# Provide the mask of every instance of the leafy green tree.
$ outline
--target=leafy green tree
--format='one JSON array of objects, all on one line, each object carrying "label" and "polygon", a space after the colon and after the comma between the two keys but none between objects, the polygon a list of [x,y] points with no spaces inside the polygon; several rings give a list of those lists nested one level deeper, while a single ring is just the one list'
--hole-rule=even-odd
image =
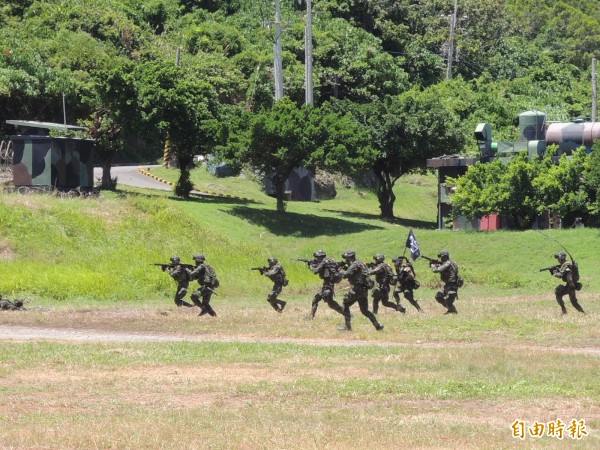
[{"label": "leafy green tree", "polygon": [[87,126],[90,137],[96,140],[95,149],[95,153],[101,161],[103,172],[101,184],[102,189],[114,190],[115,184],[110,174],[113,158],[122,146],[122,142],[120,139],[121,128],[116,122],[111,111],[106,109],[102,109],[95,112],[92,118],[84,124]]},{"label": "leafy green tree", "polygon": [[439,86],[422,90],[417,88],[408,91],[398,96],[389,97],[383,102],[374,102],[364,105],[349,104],[345,105],[369,131],[371,138],[371,144],[376,153],[372,167],[378,181],[377,194],[382,218],[389,219],[395,218],[393,210],[396,199],[393,189],[396,182],[400,177],[412,171],[426,169],[426,159],[441,155],[462,152],[466,142],[465,131],[461,125],[460,116],[447,101],[450,93],[446,88]]},{"label": "leafy green tree", "polygon": [[210,85],[198,77],[192,67],[176,67],[172,62],[160,61],[151,61],[135,67],[134,74],[136,83],[137,100],[141,113],[141,117],[149,136],[163,143],[168,133],[173,151],[177,158],[181,176],[176,184],[175,193],[179,196],[187,198],[192,188],[189,176],[189,171],[194,155],[204,155],[212,151],[216,145],[215,137],[217,136],[219,109],[216,94]]},{"label": "leafy green tree", "polygon": [[455,217],[459,215],[464,215],[470,220],[480,217],[486,216],[499,211],[500,199],[501,194],[499,188],[501,182],[507,171],[506,164],[505,166],[499,158],[490,163],[483,163],[479,162],[468,168],[466,174],[457,178],[448,177],[446,180],[446,185],[453,190],[452,199],[453,214]]},{"label": "leafy green tree", "polygon": [[591,217],[598,223],[600,220],[600,140],[594,143],[591,154],[588,157],[587,166],[584,175],[584,184],[588,193],[589,201],[588,210]]},{"label": "leafy green tree", "polygon": [[556,153],[555,149],[549,149],[545,158],[546,164],[542,165],[542,169],[538,175],[533,181],[533,185],[536,190],[540,202],[538,213],[548,210],[560,216],[567,223],[572,223],[575,217],[581,217],[587,220],[589,199],[584,183],[584,175],[589,161],[584,147],[573,152],[569,159],[566,154],[561,155],[556,164],[551,161]]},{"label": "leafy green tree", "polygon": [[261,111],[257,114],[249,114],[239,123],[247,125],[246,141],[241,144],[239,135],[236,139],[238,145],[231,145],[223,154],[226,158],[244,161],[270,178],[274,187],[277,200],[277,212],[285,213],[284,185],[294,168],[303,165],[315,169],[319,167],[334,167],[338,169],[368,165],[372,156],[368,141],[368,134],[348,115],[339,115],[324,109],[319,109],[306,105],[299,108],[286,97],[274,104],[273,109]]}]

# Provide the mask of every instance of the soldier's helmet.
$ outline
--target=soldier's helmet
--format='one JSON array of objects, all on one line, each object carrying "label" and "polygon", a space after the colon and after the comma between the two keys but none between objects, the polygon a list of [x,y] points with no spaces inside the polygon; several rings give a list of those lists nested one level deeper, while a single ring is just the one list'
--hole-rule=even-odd
[{"label": "soldier's helmet", "polygon": [[170,261],[175,264],[179,264],[180,262],[180,258],[178,256],[174,256],[170,258]]},{"label": "soldier's helmet", "polygon": [[448,250],[441,250],[438,254],[437,256],[442,259],[447,258],[445,259],[449,258],[449,254]]},{"label": "soldier's helmet", "polygon": [[193,256],[193,260],[196,261],[200,262],[204,262],[205,260],[206,259],[204,254],[197,254]]},{"label": "soldier's helmet", "polygon": [[278,260],[276,258],[272,257],[271,257],[267,259],[268,263],[272,266],[278,263]]},{"label": "soldier's helmet", "polygon": [[324,258],[326,255],[326,253],[322,250],[318,250],[312,255],[316,258]]},{"label": "soldier's helmet", "polygon": [[567,254],[563,252],[562,251],[555,254],[555,258],[558,260],[566,260]]},{"label": "soldier's helmet", "polygon": [[23,307],[24,303],[22,300],[18,299],[14,301],[14,305],[18,308],[19,308]]},{"label": "soldier's helmet", "polygon": [[350,249],[343,253],[342,258],[346,259],[349,258],[355,257],[355,251]]},{"label": "soldier's helmet", "polygon": [[374,259],[376,263],[380,263],[384,261],[385,257],[383,254],[377,254],[373,256],[373,260]]}]

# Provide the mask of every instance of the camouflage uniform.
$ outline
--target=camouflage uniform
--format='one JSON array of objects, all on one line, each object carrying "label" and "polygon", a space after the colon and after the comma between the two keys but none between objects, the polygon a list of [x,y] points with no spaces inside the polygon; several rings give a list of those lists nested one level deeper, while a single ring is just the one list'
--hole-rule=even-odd
[{"label": "camouflage uniform", "polygon": [[367,275],[375,275],[375,279],[378,285],[372,290],[373,306],[373,313],[377,315],[380,301],[384,307],[385,306],[402,313],[406,311],[399,303],[395,304],[389,301],[390,291],[390,286],[394,278],[393,270],[388,264],[384,262],[385,257],[381,253],[373,256],[375,263],[369,267],[371,267]]},{"label": "camouflage uniform", "polygon": [[578,302],[576,295],[576,290],[581,287],[576,278],[574,280],[572,262],[566,260],[566,253],[560,252],[555,255],[555,257],[559,262],[559,266],[551,272],[555,277],[559,278],[567,284],[556,286],[555,291],[556,299],[561,308],[563,314],[568,314],[563,300],[564,295],[568,295],[572,305],[578,311],[585,314],[584,310]]},{"label": "camouflage uniform", "polygon": [[1,295],[0,296],[0,310],[25,310],[25,308],[22,300],[17,300],[11,301],[7,299],[3,299]]},{"label": "camouflage uniform", "polygon": [[187,293],[189,285],[190,276],[188,271],[180,262],[180,257],[171,257],[170,259],[172,263],[170,266],[165,266],[164,269],[177,283],[177,288],[174,300],[175,304],[179,307],[183,306],[190,307],[195,306],[183,300]]},{"label": "camouflage uniform", "polygon": [[343,301],[344,307],[345,326],[340,328],[340,330],[351,331],[351,315],[350,308],[354,303],[358,302],[362,314],[368,318],[377,330],[383,330],[383,325],[379,323],[376,317],[368,308],[368,268],[365,263],[357,259],[354,251],[348,250],[342,256],[348,265],[347,269],[343,271],[343,278],[347,278],[351,285],[351,290],[345,296]]},{"label": "camouflage uniform", "polygon": [[319,303],[322,300],[332,309],[342,315],[344,314],[343,308],[334,299],[334,288],[336,275],[338,271],[337,263],[331,258],[326,257],[326,254],[322,251],[318,251],[314,253],[315,260],[309,262],[308,265],[311,271],[319,276],[323,281],[323,284],[319,293],[315,295],[312,302],[311,311],[309,318],[314,319]]},{"label": "camouflage uniform", "polygon": [[215,270],[209,264],[205,262],[205,256],[202,254],[192,256],[197,265],[190,273],[190,280],[197,280],[199,284],[199,288],[191,294],[191,299],[195,305],[201,309],[200,316],[207,314],[213,317],[217,315],[210,304],[212,294],[219,285]]},{"label": "camouflage uniform", "polygon": [[271,293],[267,296],[267,300],[272,307],[281,314],[287,302],[277,299],[278,295],[282,292],[282,288],[288,284],[285,272],[281,264],[279,264],[276,258],[268,258],[269,267],[262,268],[260,271],[261,274],[267,276],[274,284]]},{"label": "camouflage uniform", "polygon": [[448,251],[442,250],[438,255],[441,260],[441,264],[432,263],[431,266],[432,271],[436,273],[440,273],[441,280],[444,282],[443,290],[437,292],[435,298],[437,302],[447,308],[446,314],[457,314],[458,312],[454,304],[455,300],[458,298],[459,278],[459,268],[455,261],[450,260]]},{"label": "camouflage uniform", "polygon": [[424,312],[414,297],[414,291],[419,285],[416,280],[416,276],[413,265],[404,257],[398,257],[392,261],[394,261],[396,273],[396,283],[393,295],[398,305],[400,305],[400,293],[420,312]]}]

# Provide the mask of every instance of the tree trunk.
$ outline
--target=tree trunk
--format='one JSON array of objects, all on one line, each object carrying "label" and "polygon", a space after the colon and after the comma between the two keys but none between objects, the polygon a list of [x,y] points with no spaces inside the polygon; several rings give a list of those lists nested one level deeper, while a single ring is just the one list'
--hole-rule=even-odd
[{"label": "tree trunk", "polygon": [[111,175],[112,157],[108,157],[103,159],[102,164],[102,172],[101,189],[110,190],[115,190],[115,184],[112,179]]},{"label": "tree trunk", "polygon": [[272,177],[273,188],[274,186],[277,202],[277,212],[281,214],[285,213],[286,208],[285,195],[285,180],[287,179],[280,175],[276,175]]},{"label": "tree trunk", "polygon": [[396,197],[393,191],[394,184],[397,178],[392,179],[388,171],[381,169],[378,170],[375,166],[374,171],[378,180],[377,195],[382,218],[387,219],[394,219],[394,214],[393,210]]},{"label": "tree trunk", "polygon": [[181,197],[186,199],[190,197],[190,193],[193,188],[193,184],[190,179],[190,175],[189,168],[193,158],[192,156],[184,155],[178,155],[178,160],[180,172],[180,176],[178,181],[175,187],[175,194],[179,197]]}]

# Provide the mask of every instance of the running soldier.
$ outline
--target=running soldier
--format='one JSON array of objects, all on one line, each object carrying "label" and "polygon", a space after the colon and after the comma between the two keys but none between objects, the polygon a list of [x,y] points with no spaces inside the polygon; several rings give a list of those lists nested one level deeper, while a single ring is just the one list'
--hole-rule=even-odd
[{"label": "running soldier", "polygon": [[313,255],[315,259],[307,263],[310,270],[324,281],[320,291],[313,298],[309,319],[314,319],[320,301],[322,300],[332,309],[342,315],[344,315],[344,311],[341,305],[334,300],[334,285],[341,280],[338,264],[331,258],[326,257],[326,253],[322,250],[318,250]]},{"label": "running soldier", "polygon": [[216,273],[213,267],[205,261],[206,259],[204,254],[198,254],[193,256],[193,260],[196,262],[196,266],[190,273],[190,280],[197,280],[199,284],[199,288],[191,294],[191,299],[195,305],[199,307],[201,311],[199,317],[208,314],[213,317],[217,315],[210,304],[212,294],[215,293],[215,289],[219,286],[219,281]]},{"label": "running soldier", "polygon": [[268,260],[269,267],[256,268],[263,275],[268,277],[274,284],[271,292],[267,297],[267,302],[279,313],[281,313],[285,307],[286,302],[277,298],[282,291],[283,287],[288,285],[288,280],[282,265],[278,263],[277,259],[271,256]]},{"label": "running soldier", "polygon": [[385,256],[382,254],[373,255],[374,263],[370,265],[370,269],[367,275],[374,275],[377,285],[372,291],[373,307],[373,313],[378,314],[379,305],[380,301],[382,305],[393,309],[404,314],[407,310],[398,303],[396,304],[389,301],[390,293],[390,286],[394,279],[394,274],[392,269],[385,261]]},{"label": "running soldier", "polygon": [[347,250],[342,256],[345,260],[348,268],[342,271],[342,277],[348,279],[351,285],[350,291],[346,293],[343,300],[344,310],[345,326],[338,328],[342,331],[351,331],[351,316],[350,308],[354,303],[358,302],[361,313],[371,321],[376,330],[383,330],[384,326],[378,321],[376,317],[368,308],[368,289],[372,288],[374,284],[373,280],[368,275],[368,268],[365,263],[357,259],[353,250]]},{"label": "running soldier", "polygon": [[396,272],[396,284],[394,290],[393,295],[398,305],[400,305],[400,292],[408,300],[410,304],[414,306],[419,312],[424,312],[414,297],[414,290],[419,288],[420,284],[416,279],[416,274],[412,264],[405,256],[399,256],[393,260]]},{"label": "running soldier", "polygon": [[446,314],[457,314],[458,312],[454,304],[455,301],[458,297],[458,290],[462,285],[462,278],[459,277],[459,268],[456,262],[450,260],[448,250],[443,250],[438,253],[439,262],[431,262],[430,266],[434,273],[440,273],[441,280],[444,282],[443,290],[437,292],[435,298],[437,302],[447,308]]},{"label": "running soldier", "polygon": [[167,272],[177,283],[177,288],[174,300],[177,307],[185,306],[190,307],[195,306],[183,300],[188,291],[190,278],[189,272],[183,264],[178,256],[170,257],[171,264],[167,266],[163,266],[162,270]]},{"label": "running soldier", "polygon": [[561,308],[563,314],[568,314],[563,299],[564,295],[568,295],[572,305],[578,311],[585,314],[585,312],[579,303],[576,295],[576,291],[581,289],[581,283],[579,283],[579,270],[572,262],[567,260],[567,255],[563,252],[558,252],[555,256],[559,263],[558,265],[551,269],[551,274],[566,283],[565,285],[560,285],[556,286],[555,291],[556,299]]}]

